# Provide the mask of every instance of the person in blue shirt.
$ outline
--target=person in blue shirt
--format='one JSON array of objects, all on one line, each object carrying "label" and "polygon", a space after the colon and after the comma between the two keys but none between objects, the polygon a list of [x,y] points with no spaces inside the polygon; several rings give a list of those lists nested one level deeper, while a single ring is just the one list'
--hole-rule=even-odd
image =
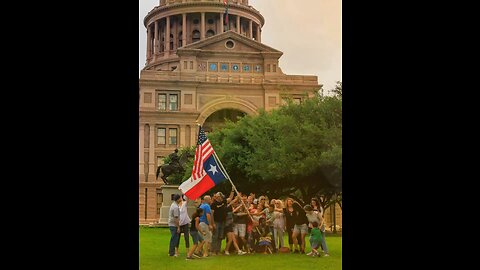
[{"label": "person in blue shirt", "polygon": [[202,203],[199,208],[203,209],[203,214],[200,218],[200,229],[203,234],[204,234],[205,246],[205,251],[203,257],[208,257],[207,253],[210,249],[210,248],[212,241],[212,232],[214,228],[214,224],[210,206],[212,200],[210,196],[206,195],[204,198]]}]

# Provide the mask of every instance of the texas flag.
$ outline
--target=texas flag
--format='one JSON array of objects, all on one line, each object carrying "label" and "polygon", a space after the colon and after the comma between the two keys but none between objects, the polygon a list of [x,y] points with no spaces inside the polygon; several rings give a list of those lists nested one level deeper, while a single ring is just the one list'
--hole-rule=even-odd
[{"label": "texas flag", "polygon": [[216,158],[214,151],[202,127],[200,129],[192,172],[192,176],[181,184],[179,188],[190,200],[194,200],[216,185],[227,179],[226,175],[219,166],[220,162]]}]

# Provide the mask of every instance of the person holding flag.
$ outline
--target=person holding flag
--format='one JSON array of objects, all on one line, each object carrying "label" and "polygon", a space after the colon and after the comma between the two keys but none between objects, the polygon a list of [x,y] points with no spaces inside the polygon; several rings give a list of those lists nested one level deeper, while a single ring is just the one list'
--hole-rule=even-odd
[{"label": "person holding flag", "polygon": [[[199,126],[199,131],[193,166],[191,177],[182,183],[178,188],[185,196],[191,200],[195,200],[212,188],[227,179],[229,180],[234,190],[235,190],[238,195],[239,193],[232,181],[228,175],[215,152],[202,127],[203,126]],[[207,233],[212,231],[214,224],[211,224],[209,220],[200,218],[204,224],[200,224],[201,229]],[[207,204],[210,204],[211,196],[205,196]],[[206,236],[207,250],[208,250],[209,245],[207,240],[209,235]],[[246,210],[247,208],[244,201],[240,200]],[[205,210],[210,210],[208,209],[204,209],[204,215],[206,216]],[[251,215],[247,212],[251,219],[252,219]]]}]

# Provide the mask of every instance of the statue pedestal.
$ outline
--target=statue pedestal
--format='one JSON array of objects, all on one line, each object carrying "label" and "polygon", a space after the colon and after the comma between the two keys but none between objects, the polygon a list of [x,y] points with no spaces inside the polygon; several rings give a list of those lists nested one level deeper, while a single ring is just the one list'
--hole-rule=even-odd
[{"label": "statue pedestal", "polygon": [[[163,196],[163,200],[162,205],[160,210],[160,214],[159,225],[162,226],[168,226],[168,222],[169,214],[170,207],[173,202],[172,198],[174,194],[182,194],[180,190],[178,190],[179,185],[162,185],[161,188]],[[190,200],[188,200],[187,207],[187,211],[190,218],[194,212],[195,212],[196,208],[194,204],[194,201]]]}]

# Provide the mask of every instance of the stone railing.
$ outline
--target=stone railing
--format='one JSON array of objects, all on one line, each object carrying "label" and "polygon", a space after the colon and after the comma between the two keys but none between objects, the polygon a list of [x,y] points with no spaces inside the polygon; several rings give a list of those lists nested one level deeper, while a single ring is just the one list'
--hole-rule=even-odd
[{"label": "stone railing", "polygon": [[299,84],[318,85],[317,76],[289,75],[264,77],[263,75],[249,75],[237,74],[233,75],[229,74],[220,74],[198,73],[177,72],[167,71],[141,71],[141,79],[144,80],[181,81],[209,82],[212,83],[229,83],[252,84]]},{"label": "stone railing", "polygon": [[[163,6],[168,5],[181,3],[198,2],[215,2],[222,3],[223,5],[224,0],[160,0],[160,2],[159,6]],[[249,5],[247,0],[228,0],[229,5],[233,4],[244,5],[248,6]]]}]

